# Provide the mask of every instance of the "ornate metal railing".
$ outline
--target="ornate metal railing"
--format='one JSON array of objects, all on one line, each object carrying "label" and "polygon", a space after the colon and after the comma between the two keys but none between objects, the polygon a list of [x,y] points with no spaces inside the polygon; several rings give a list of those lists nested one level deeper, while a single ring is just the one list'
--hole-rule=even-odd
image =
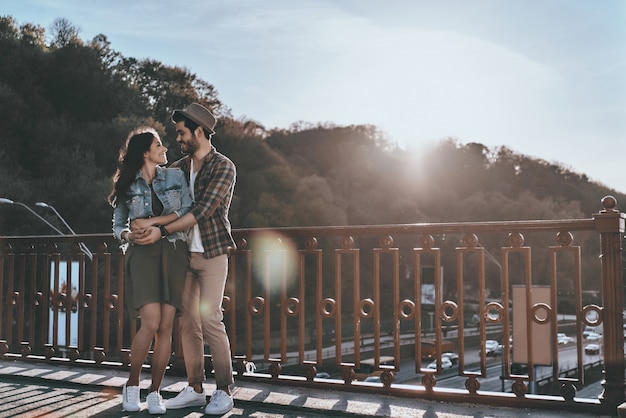
[{"label": "ornate metal railing", "polygon": [[[279,384],[302,385],[456,402],[487,403],[524,408],[535,407],[614,412],[624,398],[624,355],[622,245],[625,215],[615,210],[616,200],[610,196],[602,199],[603,209],[588,219],[413,224],[336,227],[275,228],[234,230],[238,249],[231,254],[229,276],[224,303],[225,321],[229,330],[237,379],[261,379]],[[66,236],[0,237],[0,353],[4,358],[121,367],[127,367],[130,342],[138,325],[125,313],[123,290],[123,255],[110,234]],[[576,396],[585,386],[601,378],[602,393],[589,399]],[[170,374],[183,369],[177,332]],[[455,366],[450,373],[440,353],[453,350]],[[598,347],[596,354],[586,328],[593,328]],[[561,332],[573,336],[572,342],[560,343]],[[380,378],[379,382],[362,381],[367,376]],[[84,245],[93,253],[93,259],[85,256]],[[459,387],[449,386],[453,376]]]}]

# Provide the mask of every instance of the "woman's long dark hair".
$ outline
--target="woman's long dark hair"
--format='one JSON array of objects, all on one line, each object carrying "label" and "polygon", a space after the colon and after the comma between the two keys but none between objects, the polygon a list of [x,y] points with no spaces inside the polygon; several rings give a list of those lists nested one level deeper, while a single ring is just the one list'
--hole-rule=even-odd
[{"label": "woman's long dark hair", "polygon": [[160,138],[155,129],[148,127],[141,127],[130,132],[124,145],[120,149],[118,163],[116,172],[113,177],[113,189],[108,197],[108,202],[114,207],[116,206],[117,198],[125,194],[136,177],[137,173],[144,164],[144,153],[149,150],[151,145],[155,138]]}]

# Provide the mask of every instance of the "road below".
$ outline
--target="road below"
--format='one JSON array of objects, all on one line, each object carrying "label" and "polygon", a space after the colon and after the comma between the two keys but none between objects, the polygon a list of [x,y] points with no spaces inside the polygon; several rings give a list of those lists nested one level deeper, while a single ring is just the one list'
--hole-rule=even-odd
[{"label": "road below", "polygon": [[[502,391],[511,392],[512,379],[503,380],[504,359],[501,355],[497,357],[487,357],[485,377],[479,377],[480,390],[498,392]],[[443,370],[441,374],[435,376],[437,380],[437,387],[447,388],[464,389],[468,377],[459,375],[459,365],[455,365],[447,370]],[[421,384],[423,373],[415,373],[415,364],[413,360],[407,360],[401,362],[400,369],[395,375],[394,383],[411,384]],[[575,343],[559,346],[558,362],[560,371],[574,369],[577,365],[577,352]],[[479,351],[475,349],[466,351],[464,356],[465,372],[480,373]],[[536,366],[536,381],[552,376],[553,368],[550,364],[549,366]],[[583,364],[596,363],[600,360],[600,355],[588,355],[583,353]],[[422,362],[422,368],[426,368],[430,362]],[[530,391],[534,391],[533,386],[528,383]],[[597,397],[602,389],[599,386]],[[585,382],[589,384],[598,382]]]}]

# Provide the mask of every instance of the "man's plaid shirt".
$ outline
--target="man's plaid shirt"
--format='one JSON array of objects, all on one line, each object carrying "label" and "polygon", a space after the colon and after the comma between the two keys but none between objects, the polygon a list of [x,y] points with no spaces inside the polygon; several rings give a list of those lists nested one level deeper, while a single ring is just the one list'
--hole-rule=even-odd
[{"label": "man's plaid shirt", "polygon": [[[197,175],[194,186],[194,205],[191,212],[197,220],[206,257],[211,258],[225,254],[237,247],[231,234],[231,227],[228,215],[236,180],[236,167],[232,161],[212,147],[211,151],[205,158],[204,162]],[[188,182],[190,178],[191,156],[187,156],[171,164],[171,167],[177,167],[184,170]]]}]

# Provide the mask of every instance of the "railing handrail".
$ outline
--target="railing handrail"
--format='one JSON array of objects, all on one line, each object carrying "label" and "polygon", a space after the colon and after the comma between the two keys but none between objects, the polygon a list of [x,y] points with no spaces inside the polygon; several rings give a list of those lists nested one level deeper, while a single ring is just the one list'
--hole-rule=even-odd
[{"label": "railing handrail", "polygon": [[[454,222],[444,223],[440,222],[424,223],[392,224],[364,225],[330,226],[284,227],[237,228],[232,230],[233,235],[257,235],[272,232],[286,233],[292,235],[304,236],[308,235],[325,236],[334,236],[342,234],[367,235],[397,233],[461,233],[470,230],[478,232],[496,232],[504,229],[513,232],[524,231],[539,231],[556,232],[564,230],[573,231],[595,230],[595,221],[592,217],[588,219],[557,219],[510,221],[480,221]],[[113,236],[107,233],[92,233],[60,236],[56,235],[0,236],[0,240],[25,241],[35,239],[45,242],[74,242],[79,238],[93,241],[97,239],[110,240]]]}]

